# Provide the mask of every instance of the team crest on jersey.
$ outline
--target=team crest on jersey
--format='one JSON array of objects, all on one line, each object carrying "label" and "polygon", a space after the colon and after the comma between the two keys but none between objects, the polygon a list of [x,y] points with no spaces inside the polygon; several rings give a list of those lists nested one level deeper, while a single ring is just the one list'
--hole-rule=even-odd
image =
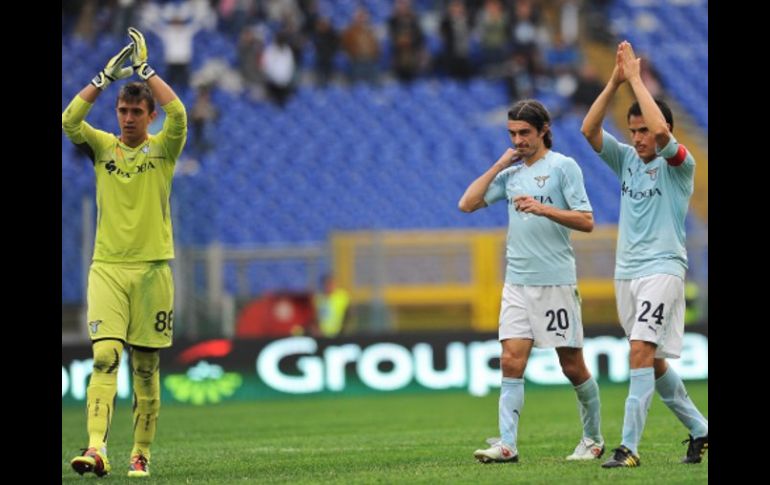
[{"label": "team crest on jersey", "polygon": [[88,322],[88,325],[91,333],[93,334],[97,333],[99,325],[102,323],[102,320],[96,320],[94,321]]},{"label": "team crest on jersey", "polygon": [[537,184],[539,188],[543,188],[547,179],[551,176],[550,175],[547,175],[543,176],[538,176],[533,178],[537,181]]},{"label": "team crest on jersey", "polygon": [[146,154],[149,153],[149,145],[146,145],[141,149],[142,153]]},{"label": "team crest on jersey", "polygon": [[657,179],[657,176],[659,168],[657,167],[645,171],[651,178],[653,181]]}]

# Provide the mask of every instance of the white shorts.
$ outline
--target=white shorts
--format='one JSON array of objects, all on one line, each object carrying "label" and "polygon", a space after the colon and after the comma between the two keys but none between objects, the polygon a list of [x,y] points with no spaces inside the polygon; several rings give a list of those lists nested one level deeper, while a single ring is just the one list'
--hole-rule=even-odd
[{"label": "white shorts", "polygon": [[657,274],[629,280],[615,280],[616,303],[620,322],[629,340],[640,340],[657,344],[655,358],[679,358],[682,350],[684,327],[685,300],[683,279],[673,275],[663,274]]},{"label": "white shorts", "polygon": [[581,313],[580,298],[576,285],[542,286],[530,286],[510,284],[506,283],[503,288],[499,325],[499,341],[513,338],[534,340],[534,346],[541,348],[568,347],[583,348],[583,333]]}]

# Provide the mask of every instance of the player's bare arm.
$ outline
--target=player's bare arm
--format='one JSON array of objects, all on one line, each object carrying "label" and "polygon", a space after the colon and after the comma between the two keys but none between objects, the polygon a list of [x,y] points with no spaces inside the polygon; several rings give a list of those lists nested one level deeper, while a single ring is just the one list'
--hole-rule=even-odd
[{"label": "player's bare arm", "polygon": [[595,151],[600,152],[603,144],[602,125],[604,119],[609,105],[617,90],[627,79],[627,77],[623,70],[621,46],[619,44],[616,54],[616,63],[609,81],[602,92],[593,103],[585,117],[581,128],[581,132]]},{"label": "player's bare arm", "polygon": [[594,227],[594,222],[592,212],[579,211],[560,209],[556,207],[541,203],[529,195],[521,195],[514,198],[517,210],[523,212],[545,217],[557,223],[569,228],[583,232],[591,232]]},{"label": "player's bare arm", "polygon": [[639,104],[645,124],[655,137],[656,145],[660,148],[665,147],[669,142],[671,135],[663,114],[655,102],[649,91],[642,81],[640,73],[640,67],[641,59],[636,57],[631,44],[625,40],[619,46],[621,58],[622,66],[629,83]]},{"label": "player's bare arm", "polygon": [[515,162],[519,158],[517,150],[509,147],[500,158],[483,174],[471,183],[459,201],[458,206],[461,211],[469,213],[487,206],[484,200],[484,196],[488,188],[495,176]]}]

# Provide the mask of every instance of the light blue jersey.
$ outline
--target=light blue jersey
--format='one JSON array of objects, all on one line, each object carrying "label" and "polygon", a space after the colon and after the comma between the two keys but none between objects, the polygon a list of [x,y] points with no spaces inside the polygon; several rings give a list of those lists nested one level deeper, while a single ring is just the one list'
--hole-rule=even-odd
[{"label": "light blue jersey", "polygon": [[687,257],[685,245],[685,219],[690,198],[693,192],[695,160],[688,151],[681,165],[671,166],[660,154],[674,154],[683,150],[672,135],[667,146],[660,150],[658,156],[646,165],[633,147],[619,142],[608,131],[603,131],[603,146],[599,155],[617,175],[621,182],[621,200],[616,259],[615,279],[633,279],[654,274],[668,274],[684,278],[687,267]]},{"label": "light blue jersey", "polygon": [[498,174],[487,189],[484,199],[488,205],[504,199],[508,201],[509,223],[506,254],[507,258],[506,283],[539,286],[576,284],[576,275],[574,251],[570,242],[570,229],[545,217],[517,212],[513,200],[516,195],[530,195],[543,204],[553,206],[560,209],[593,212],[585,190],[582,173],[575,160],[553,151],[549,150],[544,157],[530,166],[520,163],[507,168]]}]

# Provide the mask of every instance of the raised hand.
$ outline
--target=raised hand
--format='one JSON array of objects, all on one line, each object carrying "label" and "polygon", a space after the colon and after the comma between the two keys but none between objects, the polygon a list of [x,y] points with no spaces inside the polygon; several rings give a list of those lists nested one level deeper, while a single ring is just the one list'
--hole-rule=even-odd
[{"label": "raised hand", "polygon": [[631,79],[640,75],[640,67],[641,59],[637,58],[630,43],[624,40],[619,46],[619,50],[620,62],[626,79]]},{"label": "raised hand", "polygon": [[619,86],[626,81],[626,78],[623,67],[623,60],[621,46],[623,44],[619,44],[616,53],[616,60],[614,68],[611,77],[611,81],[615,86]]},{"label": "raised hand", "polygon": [[134,50],[131,58],[134,71],[143,79],[146,80],[156,74],[153,68],[150,67],[147,62],[148,58],[148,53],[144,36],[140,31],[132,27],[128,27],[128,34],[131,39],[134,46]]},{"label": "raised hand", "polygon": [[520,155],[516,149],[512,148],[508,148],[501,157],[500,157],[496,163],[505,168],[509,167],[511,165],[519,159]]},{"label": "raised hand", "polygon": [[114,56],[110,59],[103,70],[101,71],[92,79],[91,84],[98,89],[103,90],[111,83],[116,80],[128,78],[134,73],[133,68],[129,66],[123,67],[123,65],[129,58],[133,52],[134,46],[132,42],[124,47]]}]

